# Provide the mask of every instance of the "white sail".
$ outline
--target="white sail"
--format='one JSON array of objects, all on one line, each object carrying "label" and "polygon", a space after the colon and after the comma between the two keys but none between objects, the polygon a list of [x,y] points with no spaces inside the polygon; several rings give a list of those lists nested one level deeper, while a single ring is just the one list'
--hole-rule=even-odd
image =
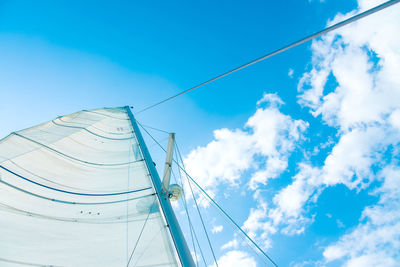
[{"label": "white sail", "polygon": [[32,128],[13,133],[0,141],[0,266],[15,266],[19,264],[32,266],[128,266],[164,266],[178,266],[177,255],[147,167],[126,109],[122,108],[83,111],[59,118]]}]

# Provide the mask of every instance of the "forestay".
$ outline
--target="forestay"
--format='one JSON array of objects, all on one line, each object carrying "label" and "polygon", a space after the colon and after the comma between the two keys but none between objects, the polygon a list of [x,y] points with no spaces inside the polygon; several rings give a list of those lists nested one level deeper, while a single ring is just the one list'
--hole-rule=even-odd
[{"label": "forestay", "polygon": [[13,133],[0,141],[0,266],[15,266],[19,264],[33,266],[125,266],[151,266],[178,266],[177,255],[151,179],[126,110],[122,108],[83,111],[61,117],[35,127]]}]

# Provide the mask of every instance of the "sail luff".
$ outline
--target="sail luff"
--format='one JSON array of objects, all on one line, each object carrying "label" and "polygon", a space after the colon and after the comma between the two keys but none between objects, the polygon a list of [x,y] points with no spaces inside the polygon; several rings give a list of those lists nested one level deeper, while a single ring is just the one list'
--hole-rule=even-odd
[{"label": "sail luff", "polygon": [[194,267],[195,265],[189,249],[186,242],[169,200],[167,195],[162,192],[162,184],[160,178],[151,158],[150,154],[145,143],[135,119],[129,107],[127,105],[125,108],[131,121],[132,126],[136,134],[137,140],[144,156],[145,162],[149,172],[152,180],[164,215],[168,225],[170,231],[181,262],[184,267]]}]

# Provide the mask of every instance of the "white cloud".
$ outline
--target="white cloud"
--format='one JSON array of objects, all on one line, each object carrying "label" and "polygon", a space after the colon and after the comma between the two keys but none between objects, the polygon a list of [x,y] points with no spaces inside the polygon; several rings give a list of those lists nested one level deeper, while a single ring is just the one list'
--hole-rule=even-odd
[{"label": "white cloud", "polygon": [[222,232],[223,228],[223,226],[221,225],[217,226],[214,226],[211,230],[211,232],[215,234],[218,233]]},{"label": "white cloud", "polygon": [[397,266],[400,259],[400,170],[398,166],[388,166],[381,172],[380,177],[384,182],[375,194],[380,194],[380,199],[377,204],[366,208],[363,213],[363,218],[366,222],[359,225],[356,229],[340,238],[338,242],[329,246],[325,249],[323,254],[327,262],[343,258],[347,258],[347,266]]},{"label": "white cloud", "polygon": [[[261,242],[261,246],[265,249],[271,248],[271,242],[269,238],[270,235],[276,233],[276,229],[271,222],[264,221],[268,210],[266,203],[260,200],[260,205],[259,203],[258,207],[250,209],[250,214],[247,220],[244,222],[243,227],[246,231],[249,236],[253,239],[257,238],[257,241]],[[261,231],[261,234],[256,234]]]},{"label": "white cloud", "polygon": [[[304,192],[322,190],[324,186],[332,186],[340,183],[352,188],[365,189],[373,181],[379,180],[383,183],[375,192],[380,198],[379,203],[365,208],[360,224],[351,232],[340,238],[338,242],[326,248],[323,254],[327,262],[340,259],[345,261],[345,266],[393,266],[399,262],[400,240],[400,218],[398,211],[400,207],[400,179],[398,169],[384,165],[399,164],[388,149],[391,145],[394,151],[398,151],[400,136],[399,126],[400,92],[400,35],[398,34],[400,11],[399,7],[393,7],[353,24],[313,42],[313,70],[304,74],[299,84],[300,95],[299,103],[310,108],[313,116],[320,116],[325,123],[338,129],[339,140],[325,160],[323,167],[317,169],[321,172],[317,184],[309,181],[315,181],[314,176],[305,177],[302,185],[297,179],[288,187],[294,190],[293,195],[300,194],[303,198],[298,198],[300,205],[278,205],[283,210],[289,210],[294,217],[298,216],[297,210],[302,212],[307,202]],[[333,91],[324,93],[329,74],[335,78],[338,85]],[[359,1],[360,9],[365,9],[377,5],[379,1]],[[337,21],[355,13],[339,15],[333,21]],[[380,176],[375,175],[374,170],[384,168]]]},{"label": "white cloud", "polygon": [[321,186],[321,181],[318,179],[321,174],[319,169],[306,164],[300,164],[300,170],[293,179],[292,183],[277,193],[273,199],[273,203],[275,204],[275,208],[270,210],[267,217],[272,220],[273,224],[277,227],[279,225],[287,225],[282,231],[287,234],[299,234],[304,232],[304,225],[311,222],[312,220],[303,216],[302,214],[305,203],[310,200],[312,195],[316,193],[316,189]]},{"label": "white cloud", "polygon": [[[333,147],[321,166],[313,166],[308,162],[299,163],[298,170],[291,183],[274,196],[272,205],[267,209],[267,204],[256,194],[259,206],[252,210],[244,226],[251,236],[270,246],[270,235],[279,231],[288,235],[304,233],[305,226],[313,221],[313,214],[307,214],[308,205],[317,201],[319,195],[326,187],[343,184],[352,189],[362,190],[378,179],[373,169],[385,167],[383,158],[389,146],[394,146],[395,151],[399,151],[398,145],[400,141],[400,41],[397,33],[400,23],[396,18],[400,17],[400,9],[396,9],[349,26],[335,33],[329,34],[318,40],[313,42],[313,69],[309,72],[305,73],[299,83],[300,98],[299,103],[310,110],[315,117],[320,116],[323,122],[337,129],[338,142],[333,145],[332,140],[327,140]],[[398,254],[392,255],[396,251],[400,251],[397,245],[400,239],[396,232],[400,223],[400,217],[395,217],[392,213],[400,207],[389,208],[389,203],[381,201],[379,206],[373,206],[365,209],[363,216],[371,221],[389,217],[393,219],[388,227],[381,231],[370,223],[361,223],[354,232],[342,238],[338,243],[326,249],[324,255],[328,261],[345,257],[347,266],[379,266],[378,261],[371,258],[380,256],[383,267],[398,261]],[[336,79],[337,87],[330,92],[325,92],[329,75]],[[382,176],[385,183],[378,192],[383,200],[389,191],[382,191],[388,181],[386,176]],[[400,184],[392,184],[391,192],[400,191]],[[355,254],[348,254],[354,246],[358,247]],[[395,241],[389,242],[389,236],[395,236]],[[344,16],[340,15],[334,21],[341,20]],[[338,226],[342,227],[343,223],[338,220]],[[257,182],[257,174],[252,178]],[[370,265],[361,265],[368,261]],[[375,52],[378,58],[372,57]]]},{"label": "white cloud", "polygon": [[[257,102],[259,106],[254,115],[249,118],[243,129],[237,129],[233,130],[225,129],[214,130],[214,140],[209,143],[205,146],[194,149],[185,159],[185,165],[191,175],[205,188],[215,192],[218,184],[225,183],[232,187],[241,182],[241,174],[245,171],[252,169],[253,174],[250,180],[249,184],[252,189],[256,189],[259,184],[266,184],[268,179],[277,177],[287,168],[287,159],[291,152],[295,147],[295,142],[300,140],[308,124],[300,120],[295,120],[279,111],[279,106],[283,104],[282,100],[275,94],[264,94],[263,98]],[[265,108],[260,106],[265,104]]]},{"label": "white cloud", "polygon": [[[309,205],[318,201],[318,196],[326,187],[342,184],[351,189],[363,190],[370,189],[371,183],[375,181],[375,193],[380,199],[378,203],[364,209],[359,225],[324,250],[323,254],[325,261],[344,260],[344,266],[394,266],[400,259],[400,198],[400,180],[398,166],[395,155],[400,153],[400,36],[398,32],[400,25],[400,7],[394,6],[320,38],[312,43],[312,69],[303,75],[298,85],[299,95],[299,103],[332,129],[337,131],[337,144],[330,139],[316,147],[315,154],[327,144],[333,147],[322,163],[317,166],[306,160],[298,164],[298,170],[289,184],[274,195],[271,202],[267,202],[260,192],[260,187],[266,184],[269,179],[280,176],[287,167],[288,157],[302,139],[307,123],[300,120],[295,120],[279,111],[279,106],[283,104],[277,95],[266,95],[256,104],[261,105],[266,100],[266,107],[257,109],[256,113],[248,120],[244,130],[226,130],[227,140],[216,135],[216,139],[205,147],[197,149],[189,159],[193,162],[197,159],[213,157],[214,151],[220,159],[214,166],[206,164],[205,168],[210,168],[211,172],[201,178],[207,186],[211,187],[222,181],[237,184],[243,171],[252,170],[249,188],[254,191],[254,198],[258,204],[252,211],[242,227],[265,248],[272,246],[270,236],[277,233],[292,234],[302,234],[306,226],[313,221],[313,214],[308,213]],[[241,154],[242,165],[231,165],[224,161],[223,155],[215,150],[227,151],[234,163]],[[360,10],[364,10],[383,1],[364,1],[359,1]],[[347,14],[336,16],[330,23],[334,23],[359,11],[354,11]],[[327,85],[328,79],[335,79],[337,86],[330,89]],[[261,156],[262,161],[254,163],[256,156]],[[230,168],[228,174],[222,169]],[[231,148],[226,145],[237,143]],[[215,145],[219,149],[211,149]],[[381,169],[380,175],[375,174]]]},{"label": "white cloud", "polygon": [[[296,147],[296,143],[303,139],[302,135],[309,125],[301,120],[295,120],[289,116],[282,114],[278,108],[285,103],[275,94],[264,94],[261,100],[257,101],[258,109],[247,121],[244,128],[235,130],[223,129],[214,131],[215,139],[203,147],[199,147],[191,152],[185,159],[185,164],[188,171],[205,188],[215,194],[217,190],[217,185],[224,183],[231,187],[241,183],[247,183],[250,189],[254,190],[267,183],[268,179],[279,177],[288,165],[288,157]],[[244,228],[248,231],[250,236],[256,239],[264,249],[270,248],[271,244],[268,236],[275,233],[276,229],[272,222],[265,222],[267,211],[266,205],[257,196],[257,190],[254,196],[258,203],[258,207],[251,210],[249,217],[244,224]],[[249,178],[241,181],[241,176],[245,171],[249,171]],[[224,248],[228,248],[233,243],[228,243]],[[203,201],[201,205],[206,206],[208,202]]]},{"label": "white cloud", "polygon": [[294,71],[291,67],[288,71],[288,76],[291,78],[293,78]]},{"label": "white cloud", "polygon": [[[253,267],[257,266],[255,261],[253,257],[251,257],[248,253],[241,251],[237,250],[233,250],[228,252],[218,259],[218,266],[223,267],[231,267],[235,266],[246,267]],[[213,267],[217,266],[214,263]]]},{"label": "white cloud", "polygon": [[[304,75],[299,85],[299,89],[302,93],[300,103],[311,108],[314,115],[322,115],[325,121],[344,130],[358,125],[384,121],[386,115],[392,112],[399,105],[397,99],[400,99],[400,91],[394,89],[399,87],[400,83],[398,72],[400,65],[400,55],[399,50],[400,36],[398,32],[399,23],[397,19],[399,12],[399,8],[395,6],[345,27],[338,31],[328,34],[321,39],[313,42],[313,69]],[[334,75],[339,85],[333,92],[323,96],[324,87],[329,73]],[[379,1],[360,1],[363,10]],[[355,13],[351,12],[344,16],[339,14],[332,22],[332,24]],[[378,64],[369,56],[372,51],[380,59]],[[307,86],[312,86],[309,90]]]},{"label": "white cloud", "polygon": [[381,154],[390,143],[392,139],[385,130],[384,128],[372,126],[374,127],[358,128],[353,130],[342,135],[338,143],[333,148],[331,152],[326,159],[322,169],[323,173],[322,175],[323,183],[327,185],[334,185],[340,183],[344,184],[352,189],[358,186],[365,187],[373,178],[373,174],[370,167],[379,160]]},{"label": "white cloud", "polygon": [[336,221],[338,227],[341,228],[345,228],[346,227],[342,221],[338,219]]},{"label": "white cloud", "polygon": [[257,106],[261,105],[262,104],[266,104],[272,107],[279,107],[279,106],[284,104],[284,103],[277,94],[270,94],[264,93],[263,97],[258,101],[257,102]]},{"label": "white cloud", "polygon": [[231,249],[237,249],[239,247],[239,243],[235,237],[234,239],[225,244],[221,247],[222,250]]}]

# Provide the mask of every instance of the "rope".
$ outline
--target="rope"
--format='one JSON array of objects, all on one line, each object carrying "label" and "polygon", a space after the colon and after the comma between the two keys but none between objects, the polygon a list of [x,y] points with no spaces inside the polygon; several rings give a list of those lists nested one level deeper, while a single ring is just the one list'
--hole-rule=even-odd
[{"label": "rope", "polygon": [[136,115],[157,106],[175,98],[186,93],[210,83],[235,72],[250,66],[261,61],[304,43],[317,37],[334,30],[356,21],[362,18],[370,15],[386,8],[395,4],[399,2],[400,0],[392,0],[384,3],[368,10],[359,14],[353,16],[347,19],[337,23],[320,31],[314,33],[290,44],[276,50],[242,65],[206,81],[186,90],[179,92],[179,93],[165,99],[147,107],[134,114]]},{"label": "rope", "polygon": [[[247,239],[270,261],[273,265],[277,267],[277,264],[262,250],[260,246],[258,246],[256,242],[237,224],[213,198],[194,180],[176,160],[173,160],[177,165],[197,187],[216,207],[220,210],[227,219],[235,225],[242,234],[244,234]],[[147,134],[153,139],[153,141],[157,142],[150,134],[146,129],[142,127]],[[158,146],[165,152],[167,151],[158,143]],[[139,125],[140,125],[140,123],[136,121]]]}]

